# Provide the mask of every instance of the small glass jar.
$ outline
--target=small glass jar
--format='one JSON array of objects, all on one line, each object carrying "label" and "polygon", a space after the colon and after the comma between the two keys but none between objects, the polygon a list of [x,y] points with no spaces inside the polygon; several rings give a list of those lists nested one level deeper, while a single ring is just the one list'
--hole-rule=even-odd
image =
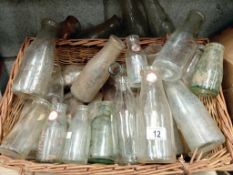
[{"label": "small glass jar", "polygon": [[141,48],[138,35],[131,35],[126,38],[127,47],[126,58],[126,66],[127,74],[129,82],[130,87],[136,88],[140,88],[141,82],[141,77],[140,73],[143,67],[148,65],[147,60],[146,54],[141,50]]},{"label": "small glass jar", "polygon": [[164,90],[162,82],[155,68],[149,66],[142,69],[142,79],[141,90],[139,100],[139,108],[138,115],[136,119],[137,130],[136,131],[137,134],[136,139],[137,139],[136,146],[136,155],[139,163],[172,163],[176,161],[176,151],[175,147],[173,125],[173,121],[169,106]]},{"label": "small glass jar", "polygon": [[207,44],[204,50],[204,52],[200,59],[200,60],[197,65],[195,72],[192,79],[192,85],[191,89],[195,94],[205,96],[214,96],[218,95],[220,90],[223,77],[223,65],[224,47],[222,44],[216,43],[210,43],[208,44]]},{"label": "small glass jar", "polygon": [[75,163],[86,164],[88,160],[91,132],[90,124],[88,116],[88,107],[84,105],[79,105],[73,118],[69,128],[67,132],[66,139],[66,141],[62,158],[63,162],[68,163]]},{"label": "small glass jar", "polygon": [[225,142],[225,138],[221,131],[218,127],[216,123],[210,115],[201,101],[180,81],[176,82],[164,82],[166,92],[172,113],[175,120],[178,128],[181,132],[188,146],[192,153],[196,149],[204,153],[209,151],[224,143]]},{"label": "small glass jar", "polygon": [[57,23],[49,19],[44,19],[41,23],[41,29],[36,38],[31,44],[25,51],[24,57],[20,66],[19,71],[13,83],[12,90],[15,94],[17,94],[26,98],[30,98],[35,96],[40,97],[46,97],[48,91],[49,81],[50,81],[53,69],[53,64],[55,52],[54,53],[55,47],[55,39],[57,28]]},{"label": "small glass jar", "polygon": [[114,118],[113,117],[113,107],[112,102],[108,101],[103,101],[101,102],[96,102],[94,107],[93,110],[96,110],[95,115],[92,120],[91,125],[91,138],[89,156],[89,160],[87,160],[91,163],[100,163],[111,164],[115,161],[117,153],[117,142],[116,138],[117,138],[116,126],[116,122]]},{"label": "small glass jar", "polygon": [[52,110],[48,116],[47,121],[47,122],[44,127],[40,136],[40,138],[36,159],[41,162],[47,162],[51,163],[56,162],[61,162],[62,155],[64,147],[66,134],[67,130],[66,111],[66,105],[62,103],[54,103],[52,106]]},{"label": "small glass jar", "polygon": [[33,148],[38,142],[42,129],[45,123],[51,107],[50,103],[43,99],[39,98],[35,98],[30,107],[27,111],[24,116],[21,116],[21,118],[16,124],[8,135],[4,138],[0,147],[0,153],[7,156],[15,158],[25,159]]}]

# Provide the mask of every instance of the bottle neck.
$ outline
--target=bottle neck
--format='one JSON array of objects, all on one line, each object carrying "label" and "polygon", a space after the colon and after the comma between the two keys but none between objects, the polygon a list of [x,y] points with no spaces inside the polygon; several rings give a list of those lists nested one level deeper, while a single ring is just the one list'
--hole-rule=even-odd
[{"label": "bottle neck", "polygon": [[127,78],[124,76],[120,76],[115,79],[116,85],[116,89],[120,91],[127,91],[128,87],[128,85]]},{"label": "bottle neck", "polygon": [[41,23],[41,28],[37,35],[37,38],[42,39],[46,39],[50,40],[55,39],[57,35],[58,27],[57,23],[52,20],[48,19],[43,19]]},{"label": "bottle neck", "polygon": [[185,20],[182,26],[181,26],[176,30],[180,31],[190,33],[194,36],[198,36],[197,35],[204,21],[204,16],[201,12],[197,11],[191,11]]},{"label": "bottle neck", "polygon": [[88,119],[88,106],[84,105],[79,105],[77,111],[76,109],[75,118],[83,121],[87,121]]}]

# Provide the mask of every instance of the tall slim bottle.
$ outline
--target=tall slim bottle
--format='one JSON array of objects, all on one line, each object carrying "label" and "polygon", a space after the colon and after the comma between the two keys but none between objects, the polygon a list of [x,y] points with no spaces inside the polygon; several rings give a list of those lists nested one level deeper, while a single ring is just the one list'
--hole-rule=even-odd
[{"label": "tall slim bottle", "polygon": [[109,77],[108,67],[115,61],[125,46],[124,44],[118,37],[114,36],[110,36],[109,40],[101,50],[88,62],[76,80],[72,84],[71,89],[71,93],[79,100],[83,102],[88,102],[92,101],[100,89],[102,87]]},{"label": "tall slim bottle", "polygon": [[126,38],[127,47],[126,58],[126,66],[127,74],[130,86],[131,87],[136,88],[140,88],[141,84],[141,72],[142,68],[148,64],[146,54],[142,51],[139,40],[139,36],[137,35],[131,35]]},{"label": "tall slim bottle", "polygon": [[164,36],[169,33],[172,33],[175,29],[175,28],[171,20],[164,10],[163,8],[160,4],[158,0],[146,0],[142,1],[143,4],[146,12],[149,24],[150,31],[153,35],[154,36]]},{"label": "tall slim bottle", "polygon": [[49,82],[52,74],[53,68],[54,53],[55,45],[55,39],[57,28],[57,24],[53,21],[49,19],[44,19],[41,23],[41,29],[38,34],[36,38],[26,50],[16,78],[14,81],[12,89],[14,93],[28,97],[34,96],[45,97],[47,94]]},{"label": "tall slim bottle", "polygon": [[180,79],[182,75],[183,70],[185,66],[195,51],[196,45],[194,38],[197,34],[204,20],[204,17],[202,13],[198,11],[190,11],[190,12],[185,21],[180,27],[178,27],[165,44],[164,46],[158,54],[154,62],[153,61],[153,66],[157,67],[157,68],[162,79],[168,81],[175,81]]},{"label": "tall slim bottle", "polygon": [[136,140],[137,138],[136,147],[136,155],[139,163],[171,163],[176,161],[176,151],[175,147],[173,125],[173,121],[169,106],[167,101],[162,82],[156,70],[152,67],[145,67],[142,71],[142,79],[141,90],[139,100],[139,115],[136,119],[137,129],[137,133]]},{"label": "tall slim bottle", "polygon": [[123,24],[128,35],[133,34],[141,36],[148,36],[149,32],[147,21],[141,13],[139,9],[135,0],[120,0],[120,2],[122,13]]},{"label": "tall slim bottle", "polygon": [[168,99],[173,116],[178,128],[181,132],[185,140],[189,147],[192,152],[196,149],[203,152],[207,152],[224,143],[225,142],[225,138],[221,131],[218,127],[216,123],[212,118],[200,100],[180,81],[176,82],[165,82],[165,88]]},{"label": "tall slim bottle", "polygon": [[135,141],[136,119],[135,103],[135,99],[132,92],[129,87],[128,84],[127,78],[124,76],[120,76],[115,78],[116,84],[116,88],[115,101],[114,99],[115,105],[115,115],[117,123],[118,136],[119,152],[119,160],[118,160],[120,164],[132,164],[136,163]]}]

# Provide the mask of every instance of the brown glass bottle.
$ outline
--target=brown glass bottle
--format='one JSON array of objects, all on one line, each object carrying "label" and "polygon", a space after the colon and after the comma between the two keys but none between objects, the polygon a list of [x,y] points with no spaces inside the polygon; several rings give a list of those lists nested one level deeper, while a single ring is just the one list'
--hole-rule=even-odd
[{"label": "brown glass bottle", "polygon": [[81,25],[79,21],[76,17],[72,16],[68,16],[65,20],[59,23],[59,27],[58,36],[60,38],[66,39],[73,38],[75,34],[76,36],[81,30]]}]

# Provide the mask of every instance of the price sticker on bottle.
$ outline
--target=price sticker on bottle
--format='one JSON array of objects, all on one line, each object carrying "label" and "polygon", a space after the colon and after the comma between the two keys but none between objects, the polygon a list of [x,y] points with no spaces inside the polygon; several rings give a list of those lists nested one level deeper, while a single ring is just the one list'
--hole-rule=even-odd
[{"label": "price sticker on bottle", "polygon": [[148,140],[166,140],[167,138],[167,133],[166,128],[162,127],[147,127],[147,131],[146,135]]}]

